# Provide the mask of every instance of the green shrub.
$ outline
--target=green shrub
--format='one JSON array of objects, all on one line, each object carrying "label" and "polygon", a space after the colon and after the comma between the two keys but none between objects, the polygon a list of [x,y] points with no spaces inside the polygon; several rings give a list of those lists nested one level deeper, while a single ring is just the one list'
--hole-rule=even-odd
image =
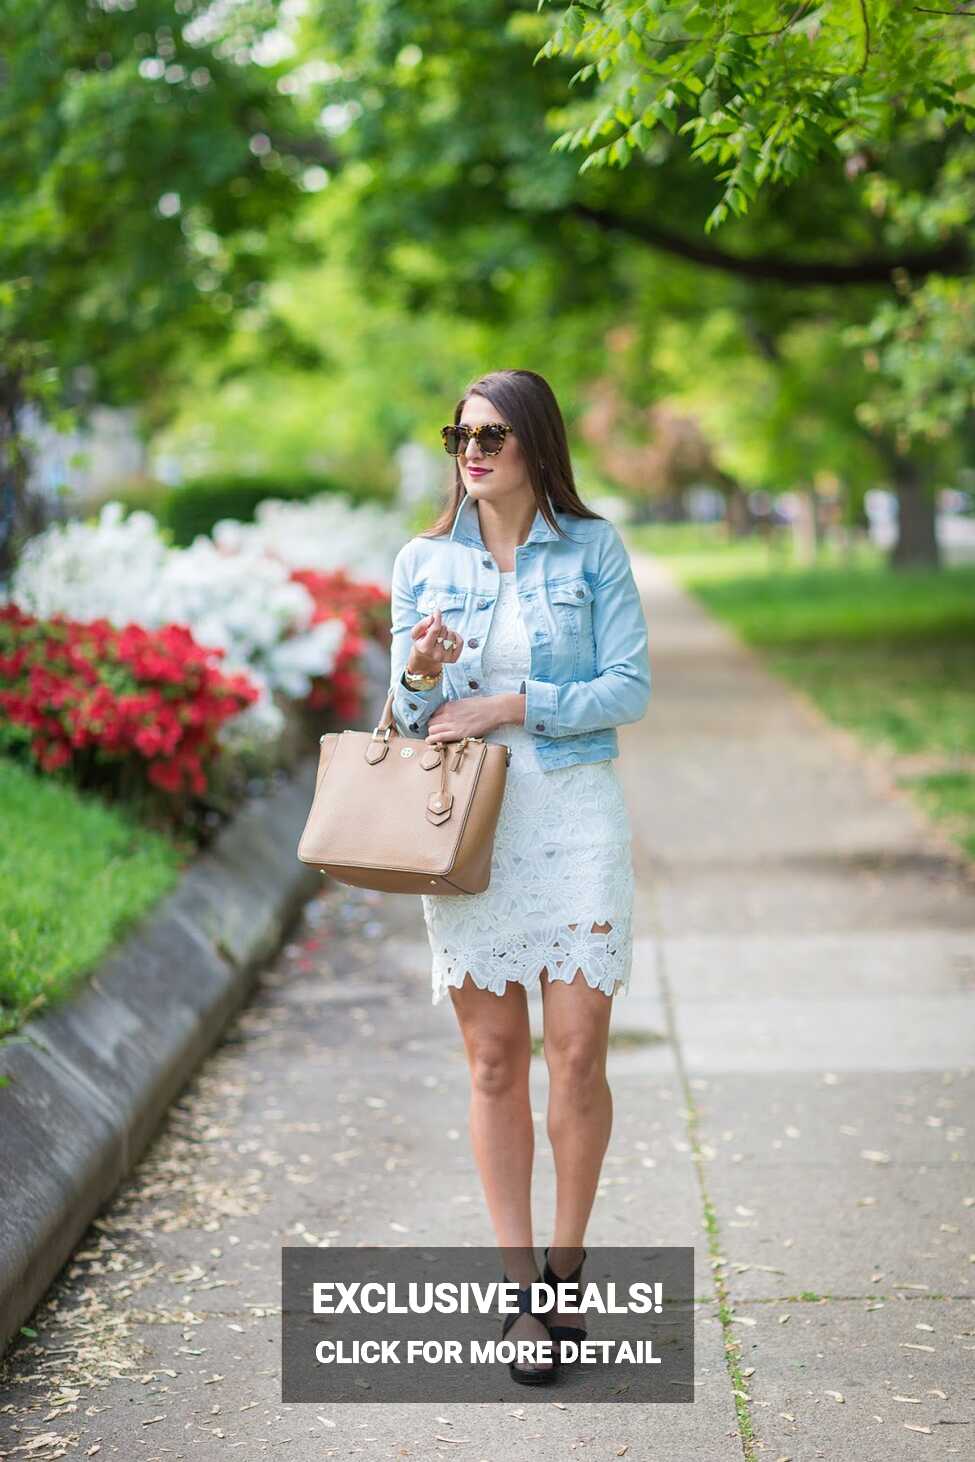
[{"label": "green shrub", "polygon": [[[141,482],[107,493],[103,500],[118,500],[131,510],[144,509],[155,514],[161,528],[170,532],[174,546],[187,547],[199,534],[210,534],[215,523],[224,518],[253,523],[258,505],[266,499],[305,500],[323,493],[341,494],[357,504],[378,498],[372,484],[352,485],[316,475],[243,475],[227,473],[198,478],[178,486]],[[100,504],[92,504],[92,510],[97,511]]]},{"label": "green shrub", "polygon": [[215,523],[222,519],[250,522],[254,521],[258,505],[266,499],[305,500],[326,492],[341,493],[358,502],[367,494],[352,492],[332,481],[319,476],[285,477],[271,475],[246,477],[228,474],[197,479],[180,486],[170,488],[162,501],[158,515],[161,527],[170,529],[175,546],[188,546],[198,534],[210,534]]}]

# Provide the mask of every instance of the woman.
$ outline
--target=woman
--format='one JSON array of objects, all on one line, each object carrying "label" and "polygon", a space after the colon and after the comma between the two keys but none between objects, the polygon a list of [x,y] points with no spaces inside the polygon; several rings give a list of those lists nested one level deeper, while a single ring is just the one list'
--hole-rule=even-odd
[{"label": "woman", "polygon": [[470,1127],[474,1152],[507,1276],[519,1284],[519,1312],[504,1321],[507,1339],[554,1340],[551,1363],[509,1366],[513,1378],[530,1384],[553,1379],[561,1340],[583,1338],[577,1316],[551,1311],[544,1320],[530,1309],[530,1284],[536,1280],[530,1197],[534,1133],[529,1097],[530,1029],[526,990],[542,985],[545,1056],[551,1089],[546,1123],[556,1165],[556,1222],[544,1272],[546,1282],[578,1282],[585,1256],[583,1241],[612,1124],[612,1101],[605,1070],[612,997],[630,984],[633,884],[630,823],[613,759],[618,756],[617,726],[643,717],[651,688],[646,623],[626,551],[615,526],[586,508],[576,493],[562,415],[548,382],[532,371],[491,372],[468,387],[441,436],[456,465],[451,503],[433,527],[401,548],[393,570],[392,710],[399,729],[435,744],[476,736],[511,747],[506,786],[495,836],[490,885],[482,894],[421,896],[432,956],[433,1004],[450,991],[471,1071]]}]

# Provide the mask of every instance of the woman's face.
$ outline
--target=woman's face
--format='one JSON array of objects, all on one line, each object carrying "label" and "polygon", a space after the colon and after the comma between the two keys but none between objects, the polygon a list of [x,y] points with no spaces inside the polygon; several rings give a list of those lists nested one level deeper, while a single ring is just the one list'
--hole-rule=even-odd
[{"label": "woman's face", "polygon": [[[476,438],[472,436],[458,459],[463,485],[473,499],[493,502],[514,495],[521,495],[532,490],[525,459],[518,441],[512,430],[505,437],[501,450],[496,455],[488,455],[482,452]],[[463,407],[460,424],[473,427],[484,424],[510,424],[499,410],[483,397],[472,394]]]}]

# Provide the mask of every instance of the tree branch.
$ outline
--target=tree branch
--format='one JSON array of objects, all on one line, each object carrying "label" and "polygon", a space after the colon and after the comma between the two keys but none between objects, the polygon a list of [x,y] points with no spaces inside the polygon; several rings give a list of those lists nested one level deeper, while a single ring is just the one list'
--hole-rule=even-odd
[{"label": "tree branch", "polygon": [[867,67],[870,53],[870,25],[865,0],[859,0],[863,29],[863,57],[857,74],[863,74]]},{"label": "tree branch", "polygon": [[813,3],[802,3],[781,27],[771,30],[759,32],[729,32],[742,37],[752,38],[757,37],[776,37],[782,35],[798,20],[805,17],[808,12],[816,7]]},{"label": "tree branch", "polygon": [[845,262],[801,261],[766,255],[738,256],[720,248],[684,237],[641,219],[631,218],[581,203],[570,204],[569,212],[609,232],[618,232],[677,257],[740,277],[761,279],[792,285],[858,285],[889,282],[892,270],[902,269],[919,278],[933,272],[952,275],[970,272],[972,259],[964,239],[960,235],[933,249],[906,252],[895,256],[869,255]]}]

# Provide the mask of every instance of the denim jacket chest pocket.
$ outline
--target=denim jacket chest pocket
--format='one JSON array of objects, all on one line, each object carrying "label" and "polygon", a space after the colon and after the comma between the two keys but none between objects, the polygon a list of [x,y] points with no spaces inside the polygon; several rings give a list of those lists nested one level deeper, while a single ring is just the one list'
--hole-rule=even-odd
[{"label": "denim jacket chest pocket", "polygon": [[592,616],[593,590],[586,578],[577,576],[546,584],[545,591],[554,632],[554,651],[556,659],[564,659],[567,663],[566,678],[588,678],[594,673],[596,652]]},{"label": "denim jacket chest pocket", "polygon": [[427,581],[417,590],[416,605],[420,618],[432,613],[438,606],[446,615],[452,612],[457,617],[464,615],[470,596],[467,591],[431,581]]}]

